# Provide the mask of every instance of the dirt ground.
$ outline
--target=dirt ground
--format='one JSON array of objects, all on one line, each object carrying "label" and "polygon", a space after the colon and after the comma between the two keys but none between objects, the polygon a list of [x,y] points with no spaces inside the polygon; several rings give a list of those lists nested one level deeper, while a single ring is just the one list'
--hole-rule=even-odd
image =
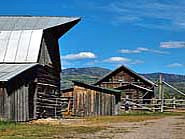
[{"label": "dirt ground", "polygon": [[85,134],[75,135],[67,138],[92,139],[185,139],[185,117],[179,116],[174,116],[172,117],[164,117],[166,118],[152,120],[140,122],[136,122],[116,123],[112,123],[107,125],[105,125],[109,127],[104,130],[97,132],[94,134]]},{"label": "dirt ground", "polygon": [[95,117],[84,119],[42,119],[34,121],[27,123],[21,123],[17,124],[13,123],[7,123],[2,126],[0,122],[0,139],[54,139],[52,138],[59,139],[185,139],[185,116],[184,114],[180,116],[173,116],[175,115],[167,116],[148,116],[144,115],[136,116],[109,116]]}]

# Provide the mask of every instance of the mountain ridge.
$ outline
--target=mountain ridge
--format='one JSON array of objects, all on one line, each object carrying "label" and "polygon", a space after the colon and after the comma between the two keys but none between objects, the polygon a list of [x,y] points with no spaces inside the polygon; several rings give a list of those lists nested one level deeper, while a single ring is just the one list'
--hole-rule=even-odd
[{"label": "mountain ridge", "polygon": [[[91,78],[98,79],[102,77],[108,73],[112,71],[109,69],[98,67],[85,67],[83,68],[70,68],[62,70],[62,75],[65,79],[68,76],[85,76]],[[159,79],[159,75],[161,74],[164,80],[168,82],[185,82],[185,75],[175,74],[165,73],[159,72],[155,72],[157,73],[143,73],[145,74],[141,73],[137,73],[153,81],[155,81]]]}]

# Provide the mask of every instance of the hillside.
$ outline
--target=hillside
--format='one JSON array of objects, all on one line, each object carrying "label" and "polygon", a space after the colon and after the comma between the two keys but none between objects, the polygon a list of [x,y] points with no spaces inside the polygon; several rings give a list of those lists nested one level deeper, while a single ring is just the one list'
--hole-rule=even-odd
[{"label": "hillside", "polygon": [[[82,79],[89,79],[93,81],[103,76],[109,72],[112,70],[110,70],[105,68],[95,67],[89,67],[85,68],[71,68],[65,69],[62,71],[62,75],[63,79],[68,79],[66,80],[75,79],[73,80],[77,79],[77,80],[81,78]],[[147,78],[153,81],[157,81],[159,79],[159,75],[162,74],[163,78],[166,82],[185,82],[185,75],[170,74],[166,73],[151,73],[147,74],[140,74]]]},{"label": "hillside", "polygon": [[173,82],[171,83],[178,82],[185,82],[185,75],[170,74],[166,73],[150,73],[148,74],[142,74],[143,76],[149,79],[154,81],[159,80],[159,75],[161,74],[163,78],[166,82]]},{"label": "hillside", "polygon": [[111,70],[103,68],[95,67],[89,67],[85,68],[70,68],[62,70],[61,77],[62,81],[61,79],[61,88],[63,89],[68,88],[72,86],[72,84],[71,80],[75,80],[88,83],[93,83],[99,78],[103,76],[109,72],[111,71]]},{"label": "hillside", "polygon": [[111,71],[111,70],[105,68],[93,67],[89,67],[85,68],[70,68],[62,70],[62,75],[65,75],[63,76],[68,75],[85,75],[97,77],[100,77]]},{"label": "hillside", "polygon": [[[62,71],[61,78],[62,76],[61,84],[61,88],[63,89],[68,88],[72,86],[72,84],[71,80],[75,80],[80,81],[87,83],[93,83],[98,79],[105,75],[106,74],[111,71],[111,70],[103,68],[97,67],[90,67],[86,68],[73,68],[65,69]],[[162,74],[163,78],[166,82],[168,82],[172,85],[176,87],[180,90],[184,91],[185,89],[185,75],[170,74],[166,73],[151,73],[147,74],[140,74],[147,78],[155,82],[158,80],[159,80],[159,75]],[[165,89],[166,91],[170,93],[172,93],[172,91],[166,88]]]}]

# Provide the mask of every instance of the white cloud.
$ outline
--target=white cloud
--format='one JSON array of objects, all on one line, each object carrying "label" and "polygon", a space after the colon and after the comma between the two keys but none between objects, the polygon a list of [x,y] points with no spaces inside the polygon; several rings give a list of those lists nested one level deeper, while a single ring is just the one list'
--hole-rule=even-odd
[{"label": "white cloud", "polygon": [[151,52],[159,54],[168,54],[170,53],[166,51],[154,50],[150,50]]},{"label": "white cloud", "polygon": [[185,41],[170,41],[166,42],[161,42],[160,45],[161,48],[185,48]]},{"label": "white cloud", "polygon": [[122,65],[122,64],[127,65],[131,65],[142,64],[145,62],[143,61],[138,59],[134,60],[128,58],[122,57],[111,57],[109,58],[104,60],[104,62],[113,63],[113,64]]},{"label": "white cloud", "polygon": [[167,67],[172,68],[179,67],[183,67],[184,65],[180,63],[174,63],[167,65]]},{"label": "white cloud", "polygon": [[133,50],[125,49],[121,49],[120,52],[123,53],[131,54],[134,53],[139,53],[150,50],[148,48],[138,47],[138,48]]},{"label": "white cloud", "polygon": [[149,49],[148,48],[140,47],[138,48],[137,49],[137,50],[142,51],[149,51]]},{"label": "white cloud", "polygon": [[123,49],[121,49],[120,52],[123,53],[129,54],[136,53],[140,53],[140,51],[136,50]]},{"label": "white cloud", "polygon": [[103,61],[106,61],[104,62],[117,63],[126,63],[132,60],[130,60],[130,59],[122,57],[111,57],[109,58]]},{"label": "white cloud", "polygon": [[142,47],[139,47],[133,50],[126,49],[122,49],[121,48],[120,53],[127,54],[140,53],[145,52],[149,52],[161,54],[168,54],[168,52],[164,51],[150,49]]},{"label": "white cloud", "polygon": [[81,53],[73,54],[69,54],[62,57],[62,59],[70,60],[74,60],[85,59],[92,59],[96,58],[96,55],[94,53],[90,52],[79,52]]},{"label": "white cloud", "polygon": [[132,65],[141,64],[143,64],[145,62],[141,60],[135,60],[131,62]]}]

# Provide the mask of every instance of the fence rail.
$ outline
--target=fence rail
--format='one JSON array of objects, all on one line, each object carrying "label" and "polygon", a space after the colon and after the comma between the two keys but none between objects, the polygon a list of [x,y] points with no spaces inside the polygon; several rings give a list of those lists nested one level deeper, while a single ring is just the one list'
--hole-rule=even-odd
[{"label": "fence rail", "polygon": [[156,99],[158,98],[150,99],[130,99],[122,98],[121,104],[120,108],[126,110],[127,108],[125,107],[128,107],[128,109],[135,110],[142,110],[155,111],[159,111],[164,112],[162,111],[177,110],[185,110],[185,100],[183,99],[174,99],[176,98],[170,99]]}]

